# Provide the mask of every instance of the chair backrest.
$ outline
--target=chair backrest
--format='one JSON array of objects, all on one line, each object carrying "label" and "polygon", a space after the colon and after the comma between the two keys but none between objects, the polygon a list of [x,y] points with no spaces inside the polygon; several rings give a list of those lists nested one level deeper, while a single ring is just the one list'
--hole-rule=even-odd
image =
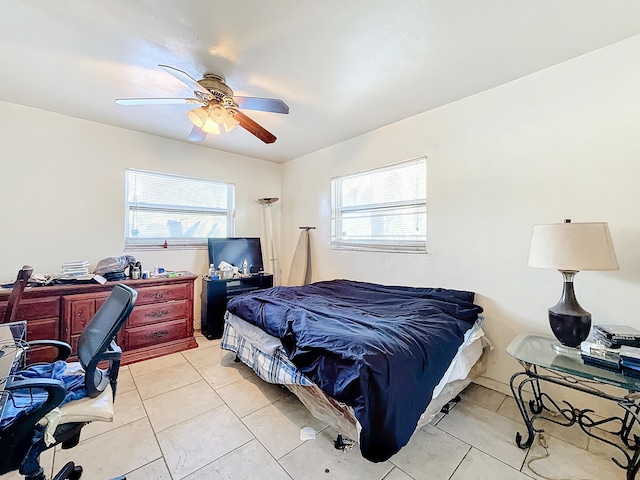
[{"label": "chair backrest", "polygon": [[88,396],[93,397],[99,395],[110,381],[116,379],[110,379],[109,369],[103,370],[97,367],[101,361],[117,362],[118,368],[121,351],[115,343],[115,338],[118,332],[125,322],[134,307],[137,297],[137,292],[132,288],[122,284],[116,284],[109,296],[92,318],[84,329],[80,337],[77,350],[79,361],[85,371],[85,385]]},{"label": "chair backrest", "polygon": [[8,303],[3,315],[0,319],[0,323],[6,323],[13,322],[16,317],[18,304],[24,290],[33,272],[33,267],[25,265],[18,273],[10,294],[8,299]]}]

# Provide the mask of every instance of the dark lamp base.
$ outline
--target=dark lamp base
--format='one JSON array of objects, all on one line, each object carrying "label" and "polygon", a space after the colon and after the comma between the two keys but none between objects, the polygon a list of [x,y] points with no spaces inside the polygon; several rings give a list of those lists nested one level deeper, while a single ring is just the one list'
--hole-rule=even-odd
[{"label": "dark lamp base", "polygon": [[559,313],[549,310],[549,320],[552,331],[555,337],[559,340],[561,344],[568,347],[577,348],[589,336],[591,325],[591,315],[587,313],[580,315],[575,315]]},{"label": "dark lamp base", "polygon": [[575,348],[579,346],[588,336],[590,332],[591,322],[591,314],[582,308],[578,302],[575,296],[573,284],[573,279],[577,271],[567,270],[561,270],[564,279],[562,295],[558,303],[548,310],[550,325],[554,335],[563,346]]}]

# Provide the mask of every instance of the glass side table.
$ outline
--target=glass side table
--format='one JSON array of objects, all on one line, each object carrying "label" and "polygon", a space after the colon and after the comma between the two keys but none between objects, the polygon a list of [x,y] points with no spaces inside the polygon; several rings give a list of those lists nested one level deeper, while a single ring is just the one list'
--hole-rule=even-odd
[{"label": "glass side table", "polygon": [[[624,456],[624,462],[612,457],[613,462],[627,471],[627,480],[634,480],[640,465],[640,438],[638,434],[640,421],[640,380],[620,373],[590,365],[585,365],[579,355],[571,355],[557,353],[553,346],[557,342],[555,338],[541,335],[525,334],[516,337],[507,347],[507,353],[517,360],[523,367],[525,371],[515,373],[510,380],[510,386],[517,405],[527,429],[527,437],[523,438],[521,433],[516,434],[516,444],[523,449],[530,447],[536,434],[544,431],[534,427],[534,421],[543,416],[545,412],[552,412],[555,416],[545,416],[546,420],[565,426],[571,426],[577,423],[586,434],[619,449]],[[622,410],[619,416],[604,418],[595,415],[593,409],[577,409],[565,400],[557,401],[541,389],[541,385],[545,382],[551,383],[609,400],[618,404]],[[602,385],[611,385],[627,391],[625,396],[616,396],[602,389]],[[597,427],[618,437],[620,441],[614,442],[597,434],[598,429],[592,427]],[[533,399],[527,402],[523,395],[525,387],[529,387],[533,394]]]}]

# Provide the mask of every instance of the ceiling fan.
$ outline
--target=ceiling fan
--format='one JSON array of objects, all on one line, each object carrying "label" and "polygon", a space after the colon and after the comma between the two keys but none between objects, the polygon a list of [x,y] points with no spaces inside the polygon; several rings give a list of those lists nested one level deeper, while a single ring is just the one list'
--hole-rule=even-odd
[{"label": "ceiling fan", "polygon": [[186,73],[169,65],[158,65],[193,90],[194,98],[136,98],[116,99],[116,103],[122,105],[187,104],[201,106],[186,113],[194,126],[189,137],[189,141],[203,141],[208,133],[216,134],[224,131],[228,132],[239,125],[267,144],[275,142],[276,137],[239,110],[243,109],[288,114],[290,109],[283,100],[270,98],[234,96],[233,90],[226,84],[223,76],[214,74],[205,74],[203,79],[197,81]]}]

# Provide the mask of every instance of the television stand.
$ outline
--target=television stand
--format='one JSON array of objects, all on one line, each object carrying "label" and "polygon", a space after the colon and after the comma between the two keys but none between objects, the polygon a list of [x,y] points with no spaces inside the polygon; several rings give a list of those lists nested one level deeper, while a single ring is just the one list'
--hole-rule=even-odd
[{"label": "television stand", "polygon": [[264,273],[260,274],[253,274],[251,277],[220,280],[212,280],[205,276],[202,278],[201,309],[201,326],[202,334],[209,339],[217,339],[222,337],[224,325],[224,317],[228,300],[233,297],[251,291],[269,288],[273,286],[273,275],[269,273]]}]

